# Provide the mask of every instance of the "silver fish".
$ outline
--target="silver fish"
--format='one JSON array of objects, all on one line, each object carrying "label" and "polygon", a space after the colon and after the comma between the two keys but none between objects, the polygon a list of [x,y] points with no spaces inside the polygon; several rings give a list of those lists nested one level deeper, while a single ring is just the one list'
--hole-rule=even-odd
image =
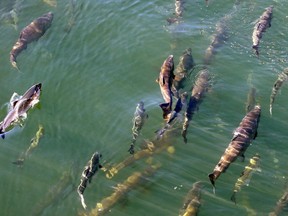
[{"label": "silver fish", "polygon": [[280,88],[284,82],[288,80],[288,68],[285,68],[283,72],[280,74],[279,74],[278,78],[275,82],[273,86],[272,91],[270,98],[270,113],[272,116],[272,107],[275,100],[275,96],[276,96]]},{"label": "silver fish", "polygon": [[42,85],[43,84],[39,83],[35,85],[34,85],[23,94],[20,98],[13,101],[10,110],[4,119],[0,124],[0,133],[3,139],[5,138],[5,132],[7,128],[13,124],[17,123],[19,120],[24,119],[27,117],[27,112],[29,109],[34,107],[39,101],[41,90]]},{"label": "silver fish", "polygon": [[51,25],[53,18],[53,13],[49,12],[36,19],[33,21],[21,31],[20,35],[17,41],[14,45],[10,53],[10,61],[13,67],[17,68],[18,69],[16,61],[17,56],[24,50],[26,49],[28,44],[34,41],[37,41],[40,37],[44,35],[46,31]]},{"label": "silver fish", "polygon": [[252,48],[254,49],[257,56],[259,56],[259,46],[260,40],[262,37],[263,32],[265,32],[267,28],[271,27],[271,24],[273,7],[272,5],[268,7],[267,7],[263,13],[257,21],[257,23],[255,24],[252,36],[252,40],[253,44]]},{"label": "silver fish", "polygon": [[184,9],[184,2],[186,1],[182,0],[175,0],[175,14],[174,12],[175,17],[168,18],[167,20],[169,24],[175,23],[179,22],[182,17],[182,16]]},{"label": "silver fish", "polygon": [[244,154],[246,150],[249,146],[252,140],[256,138],[257,134],[258,125],[260,120],[261,108],[258,104],[250,112],[246,114],[239,125],[235,130],[232,137],[231,141],[211,174],[209,174],[209,178],[213,186],[214,193],[215,191],[215,182],[217,178],[221,175],[221,173],[225,172],[231,163],[235,161],[238,156],[242,156],[244,161]]},{"label": "silver fish", "polygon": [[145,112],[144,103],[143,101],[140,101],[137,106],[135,111],[133,120],[132,135],[132,145],[131,143],[129,150],[127,151],[131,153],[129,154],[134,154],[134,147],[135,143],[140,131],[142,128],[146,119],[148,118],[148,114]]}]

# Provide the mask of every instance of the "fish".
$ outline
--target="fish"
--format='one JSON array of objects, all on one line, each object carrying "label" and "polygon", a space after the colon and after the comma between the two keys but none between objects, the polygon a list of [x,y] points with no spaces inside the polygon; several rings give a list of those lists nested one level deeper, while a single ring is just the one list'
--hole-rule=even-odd
[{"label": "fish", "polygon": [[183,138],[185,143],[187,143],[187,138],[186,136],[189,125],[195,112],[198,110],[199,106],[203,99],[206,93],[209,89],[211,85],[210,80],[211,80],[211,76],[208,70],[209,69],[203,69],[199,71],[199,72],[196,76],[196,80],[194,84],[188,104],[187,108],[184,115],[184,121],[181,134]]},{"label": "fish", "polygon": [[77,189],[77,191],[80,197],[83,208],[86,209],[87,205],[86,206],[83,194],[87,186],[88,181],[90,184],[92,179],[92,177],[96,174],[97,170],[102,168],[102,166],[100,163],[100,159],[102,156],[100,153],[96,152],[95,152],[90,159],[87,164],[84,168],[83,173],[82,171],[81,181]]},{"label": "fish", "polygon": [[28,148],[23,155],[22,153],[21,156],[16,160],[18,161],[12,162],[12,163],[19,166],[23,166],[24,162],[24,161],[29,155],[32,150],[33,149],[37,147],[40,139],[43,135],[44,133],[44,129],[42,125],[40,123],[38,130],[35,135],[31,140],[30,142],[30,146]]},{"label": "fish", "polygon": [[173,82],[172,89],[173,95],[177,98],[179,98],[179,94],[178,92],[179,90],[184,88],[184,83],[186,79],[189,75],[191,70],[193,69],[195,65],[192,55],[192,50],[191,48],[187,48],[180,57],[179,59],[179,63],[176,68],[175,71],[175,76]]},{"label": "fish", "polygon": [[51,26],[53,18],[53,14],[54,13],[51,12],[44,14],[33,21],[21,31],[19,37],[17,41],[10,52],[10,61],[13,67],[14,67],[19,70],[17,66],[16,59],[19,54],[24,50],[26,49],[28,44],[32,42],[37,40],[44,35],[47,30]]},{"label": "fish", "polygon": [[201,197],[202,182],[200,181],[198,181],[193,184],[191,189],[186,196],[184,200],[184,203],[181,209],[180,210],[179,216],[197,216],[198,211],[201,205],[200,199]]},{"label": "fish", "polygon": [[171,113],[172,109],[172,91],[171,89],[174,77],[175,77],[173,72],[174,70],[174,60],[173,55],[169,55],[165,61],[163,63],[161,67],[160,73],[158,78],[156,81],[158,82],[160,87],[161,93],[165,102],[165,103],[160,104],[160,106],[163,112],[163,117],[166,121],[167,119],[169,114]]},{"label": "fish", "polygon": [[288,68],[285,68],[283,72],[278,75],[278,79],[275,81],[273,86],[271,95],[270,96],[270,113],[272,116],[272,107],[275,100],[275,98],[277,94],[283,83],[287,81],[288,79]]},{"label": "fish", "polygon": [[34,107],[40,101],[39,99],[41,92],[42,84],[38,83],[29,88],[23,95],[17,99],[16,99],[11,102],[10,109],[8,113],[4,119],[0,124],[0,134],[3,139],[5,138],[5,133],[6,129],[12,125],[17,123],[27,117],[27,113],[29,109]]},{"label": "fish", "polygon": [[174,12],[175,17],[168,18],[167,21],[169,24],[178,23],[182,17],[182,16],[184,9],[184,5],[185,1],[183,0],[175,0],[175,14]]},{"label": "fish", "polygon": [[206,65],[212,64],[211,63],[218,49],[227,41],[228,37],[228,31],[227,22],[231,19],[232,15],[233,14],[228,14],[226,15],[216,23],[215,33],[213,34],[211,42],[207,49],[205,50],[204,63]]},{"label": "fish", "polygon": [[245,116],[240,123],[238,127],[234,130],[232,139],[213,171],[213,172],[208,175],[213,188],[215,194],[215,182],[221,174],[226,171],[231,163],[235,161],[238,156],[242,156],[243,160],[245,159],[244,153],[249,146],[252,141],[257,137],[257,131],[260,119],[261,109],[260,105],[256,105],[250,112],[248,112]]},{"label": "fish", "polygon": [[132,132],[132,142],[128,151],[130,154],[134,154],[134,148],[136,140],[139,135],[139,133],[143,126],[145,121],[148,117],[148,114],[144,111],[146,111],[144,107],[144,102],[142,101],[140,101],[137,105],[136,109],[134,113],[133,123]]},{"label": "fish", "polygon": [[257,153],[250,159],[249,163],[245,168],[240,176],[237,180],[234,187],[232,196],[231,197],[231,201],[233,201],[236,205],[236,193],[238,193],[241,189],[242,185],[244,184],[248,185],[254,171],[259,170],[259,167],[260,157],[258,153]]},{"label": "fish", "polygon": [[253,110],[253,108],[256,104],[256,88],[252,86],[249,91],[247,96],[247,100],[245,110],[247,114],[252,108]]},{"label": "fish", "polygon": [[281,215],[281,214],[286,206],[287,209],[288,203],[288,189],[287,186],[283,194],[279,200],[277,201],[276,206],[275,206],[273,211],[269,213],[269,215],[267,216],[276,216]]},{"label": "fish", "polygon": [[254,50],[256,55],[259,56],[259,47],[260,39],[262,38],[263,34],[263,32],[265,32],[267,28],[271,27],[272,16],[273,10],[273,5],[269,5],[271,6],[267,7],[258,20],[257,20],[253,30],[252,37],[252,43],[253,43],[252,47]]},{"label": "fish", "polygon": [[124,181],[120,184],[118,184],[113,193],[109,196],[101,200],[101,202],[96,203],[96,206],[87,214],[82,214],[85,215],[92,215],[90,216],[102,215],[106,213],[108,211],[119,201],[124,197],[126,196],[128,192],[135,188],[135,187],[140,185],[143,184],[143,180],[144,180],[151,176],[161,167],[161,163],[156,163],[158,164],[153,164],[148,166],[145,170],[141,172],[137,171],[135,172],[131,175]]}]

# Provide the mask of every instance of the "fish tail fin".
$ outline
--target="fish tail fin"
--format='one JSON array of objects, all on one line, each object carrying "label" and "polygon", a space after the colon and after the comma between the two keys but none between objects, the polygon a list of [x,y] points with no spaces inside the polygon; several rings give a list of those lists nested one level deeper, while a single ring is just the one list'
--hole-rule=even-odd
[{"label": "fish tail fin", "polygon": [[82,205],[85,210],[87,207],[86,203],[85,205],[85,200],[83,194],[81,194],[79,193],[80,198],[81,202]]},{"label": "fish tail fin", "polygon": [[159,105],[161,108],[163,112],[163,118],[166,119],[168,118],[168,116],[171,112],[171,107],[170,103],[163,103]]},{"label": "fish tail fin", "polygon": [[183,138],[185,144],[187,144],[187,140],[186,133],[187,135],[187,130],[182,130],[182,133],[181,134]]},{"label": "fish tail fin", "polygon": [[208,175],[211,183],[213,187],[213,192],[215,195],[215,181],[216,179],[214,173],[212,173]]},{"label": "fish tail fin", "polygon": [[272,115],[272,104],[270,104],[270,109],[269,109],[271,117]]},{"label": "fish tail fin", "polygon": [[258,46],[257,45],[253,45],[252,47],[255,51],[255,53],[257,56],[258,57],[259,57],[259,53]]},{"label": "fish tail fin", "polygon": [[236,192],[234,191],[231,197],[231,202],[232,200],[235,204],[236,206]]},{"label": "fish tail fin", "polygon": [[5,133],[3,129],[3,126],[1,124],[0,129],[0,136],[3,138],[1,139],[5,139]]}]

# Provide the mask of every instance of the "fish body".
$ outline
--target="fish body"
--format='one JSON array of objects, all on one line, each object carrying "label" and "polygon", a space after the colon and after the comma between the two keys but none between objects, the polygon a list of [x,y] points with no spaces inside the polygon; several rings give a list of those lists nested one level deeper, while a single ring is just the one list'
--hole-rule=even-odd
[{"label": "fish body", "polygon": [[285,68],[283,72],[280,74],[279,74],[278,78],[274,83],[272,90],[272,92],[270,96],[270,113],[272,116],[272,107],[275,100],[275,98],[283,83],[287,81],[288,79],[288,68]]},{"label": "fish body", "polygon": [[28,44],[39,39],[42,35],[43,36],[46,31],[51,25],[53,18],[53,13],[49,12],[36,19],[33,21],[21,31],[20,35],[17,41],[14,45],[10,53],[10,61],[13,67],[17,68],[16,58],[22,51],[26,49]]},{"label": "fish body", "polygon": [[286,207],[287,209],[288,203],[288,190],[286,189],[281,198],[278,200],[276,205],[273,211],[269,213],[269,216],[276,216],[281,215],[281,214]]},{"label": "fish body", "polygon": [[3,139],[5,137],[4,132],[5,134],[6,129],[13,124],[24,118],[26,118],[27,114],[27,112],[29,109],[34,107],[39,101],[41,90],[42,85],[43,84],[39,83],[35,85],[34,85],[23,94],[20,98],[13,101],[10,110],[4,119],[0,124],[0,133]]},{"label": "fish body", "polygon": [[193,86],[192,92],[190,97],[186,111],[184,115],[185,117],[182,129],[182,135],[184,139],[184,142],[187,143],[187,140],[186,135],[189,125],[190,121],[191,121],[194,114],[198,109],[198,107],[202,100],[206,92],[209,90],[211,77],[209,71],[206,69],[202,69],[198,74],[196,78],[196,80]]},{"label": "fish body", "polygon": [[195,65],[192,55],[192,50],[193,49],[189,48],[184,51],[184,53],[180,56],[179,61],[179,63],[176,68],[175,71],[175,77],[173,81],[172,91],[173,91],[174,96],[179,97],[178,93],[179,89],[183,88],[184,87],[183,83],[189,74],[189,73],[191,70]]},{"label": "fish body", "polygon": [[201,196],[202,183],[201,182],[197,182],[193,184],[192,188],[188,193],[184,200],[184,203],[182,208],[181,208],[179,216],[197,216],[197,214],[201,204],[200,200]]},{"label": "fish body", "polygon": [[253,139],[255,139],[257,135],[257,131],[260,118],[261,111],[261,107],[257,104],[242,120],[238,128],[234,131],[232,139],[225,151],[220,160],[215,167],[212,173],[208,175],[214,189],[216,180],[221,174],[221,173],[225,172],[231,163],[235,161],[238,156],[242,156],[244,160],[244,154],[246,150],[249,146]]},{"label": "fish body", "polygon": [[171,89],[174,77],[174,72],[173,74],[174,68],[174,62],[173,55],[169,55],[166,60],[162,64],[160,72],[159,77],[157,80],[159,84],[161,92],[162,95],[165,102],[165,103],[160,104],[161,109],[162,107],[163,113],[163,118],[166,119],[168,118],[168,114],[170,114],[172,110],[172,91]]},{"label": "fish body", "polygon": [[148,114],[145,112],[144,103],[143,101],[140,101],[137,105],[134,115],[133,121],[132,134],[132,143],[128,151],[132,154],[134,153],[134,146],[137,138],[141,129],[144,124],[145,120],[148,118]]},{"label": "fish body", "polygon": [[231,195],[231,200],[235,202],[236,205],[236,193],[240,191],[243,184],[248,184],[251,178],[254,171],[260,168],[259,167],[260,158],[259,154],[255,154],[250,160],[248,165],[246,166],[241,175],[237,180],[234,187],[232,197]]},{"label": "fish body", "polygon": [[83,194],[87,186],[88,181],[90,184],[92,179],[92,178],[99,168],[102,168],[102,166],[100,163],[100,159],[102,156],[100,153],[96,152],[95,152],[90,159],[87,164],[84,168],[83,173],[82,171],[81,181],[77,189],[77,191],[81,199],[82,206],[83,206],[85,210],[87,206],[86,205],[84,199]]},{"label": "fish body", "polygon": [[222,45],[227,40],[228,36],[227,26],[227,22],[231,17],[231,15],[225,15],[218,23],[217,21],[215,32],[213,36],[210,44],[206,50],[205,53],[204,60],[204,64],[208,65],[212,63],[213,58],[216,53],[217,49],[219,49]]},{"label": "fish body", "polygon": [[252,35],[252,40],[253,44],[252,47],[255,51],[256,55],[259,56],[259,47],[260,39],[262,38],[263,34],[263,32],[265,32],[267,28],[271,27],[272,15],[273,10],[273,6],[272,5],[268,7],[267,7],[263,13],[257,21],[257,22],[254,27]]},{"label": "fish body", "polygon": [[175,17],[168,18],[167,20],[169,24],[175,23],[179,22],[182,17],[182,16],[184,9],[184,2],[186,1],[182,0],[175,0],[175,14],[174,12]]}]

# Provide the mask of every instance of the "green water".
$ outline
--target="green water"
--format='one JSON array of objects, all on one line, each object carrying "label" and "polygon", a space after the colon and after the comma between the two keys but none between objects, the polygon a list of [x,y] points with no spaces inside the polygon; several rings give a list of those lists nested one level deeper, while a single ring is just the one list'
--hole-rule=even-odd
[{"label": "green water", "polygon": [[[56,8],[40,0],[15,1],[1,0],[0,7],[1,14],[7,13],[17,4],[18,22],[11,26],[11,19],[3,17],[0,21],[0,90],[1,118],[6,115],[6,104],[14,92],[23,93],[32,85],[40,81],[43,85],[39,108],[31,110],[23,128],[17,127],[0,142],[1,153],[0,158],[0,214],[5,216],[24,215],[77,215],[84,211],[75,188],[80,182],[82,169],[95,151],[101,152],[103,165],[116,164],[130,156],[127,151],[131,141],[132,118],[137,104],[140,100],[144,101],[149,118],[141,131],[136,144],[138,149],[145,139],[154,140],[155,131],[163,126],[162,112],[158,105],[164,101],[156,80],[160,67],[169,54],[173,54],[176,65],[184,49],[191,47],[194,60],[198,65],[202,65],[205,51],[209,45],[217,22],[227,14],[228,40],[219,49],[208,69],[213,75],[213,85],[194,116],[187,134],[188,144],[184,145],[179,129],[173,130],[163,142],[174,146],[175,154],[169,154],[166,150],[152,157],[154,162],[160,162],[162,166],[146,183],[135,188],[120,202],[112,208],[108,215],[177,215],[185,196],[196,181],[203,181],[200,215],[230,215],[267,215],[282,195],[287,175],[287,136],[288,102],[284,99],[288,91],[286,84],[281,89],[283,93],[276,96],[272,118],[269,113],[269,99],[273,84],[279,74],[287,65],[287,12],[288,4],[287,0],[267,1],[232,1],[210,0],[207,8],[204,0],[186,1],[182,22],[168,26],[166,20],[174,13],[174,0],[145,1],[103,0],[96,1],[58,0]],[[257,138],[246,152],[246,161],[236,160],[216,182],[216,195],[214,195],[207,174],[211,173],[231,139],[233,131],[245,115],[245,103],[251,84],[257,89],[257,101],[261,104],[262,112]],[[102,171],[96,174],[84,193],[88,212],[101,200],[114,192],[113,187],[122,182],[135,171],[141,171],[147,166],[144,158],[124,169],[113,179],[107,179]],[[28,46],[17,58],[20,71],[13,69],[9,61],[9,53],[21,30],[34,19],[49,11],[54,12],[54,19],[51,27],[42,38]],[[259,59],[253,54],[251,38],[254,22],[271,3],[274,7],[272,26],[264,34],[261,42]],[[237,206],[230,199],[234,184],[248,161],[257,151],[260,155],[262,172],[253,174],[249,187],[243,187],[241,192],[237,194]],[[44,126],[45,133],[38,146],[25,161],[22,169],[12,164],[30,145],[30,140],[35,134],[40,123]],[[189,88],[198,71],[194,71]]]}]

